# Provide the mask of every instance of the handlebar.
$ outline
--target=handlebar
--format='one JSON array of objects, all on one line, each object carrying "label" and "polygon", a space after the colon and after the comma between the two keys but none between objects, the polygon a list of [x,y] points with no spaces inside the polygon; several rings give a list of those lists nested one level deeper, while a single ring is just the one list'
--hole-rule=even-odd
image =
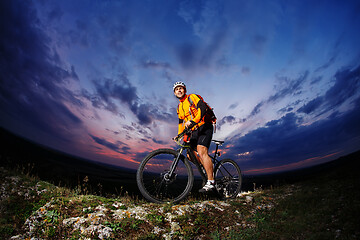
[{"label": "handlebar", "polygon": [[183,136],[192,132],[191,128],[185,128],[183,132],[177,135],[177,138],[182,138]]},{"label": "handlebar", "polygon": [[189,128],[185,128],[184,131],[179,134],[175,137],[173,139],[178,145],[182,146],[184,145],[180,143],[181,139],[185,136],[184,135],[191,133],[193,131]]}]

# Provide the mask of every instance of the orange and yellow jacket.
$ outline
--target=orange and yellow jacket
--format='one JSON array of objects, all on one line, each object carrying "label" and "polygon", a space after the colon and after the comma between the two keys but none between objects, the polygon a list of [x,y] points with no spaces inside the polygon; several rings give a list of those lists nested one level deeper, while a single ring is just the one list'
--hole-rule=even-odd
[{"label": "orange and yellow jacket", "polygon": [[[181,99],[177,109],[178,119],[179,117],[178,134],[180,134],[185,128],[185,123],[188,121],[192,121],[195,126],[191,128],[193,130],[199,127],[205,123],[204,118],[204,117],[206,110],[206,105],[203,100],[199,98],[196,94],[192,94],[188,95],[184,94],[186,95]],[[191,104],[188,98],[191,98],[193,104]]]}]

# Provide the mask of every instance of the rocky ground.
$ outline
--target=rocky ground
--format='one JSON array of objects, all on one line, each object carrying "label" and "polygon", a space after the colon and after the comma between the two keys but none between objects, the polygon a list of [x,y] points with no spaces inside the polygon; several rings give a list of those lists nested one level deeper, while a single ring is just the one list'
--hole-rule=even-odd
[{"label": "rocky ground", "polygon": [[85,194],[81,186],[77,189],[61,188],[25,175],[19,175],[0,167],[1,184],[0,189],[0,196],[2,221],[1,236],[11,239],[218,239],[235,235],[244,234],[249,231],[254,231],[263,214],[276,206],[276,199],[283,198],[297,190],[293,185],[278,192],[257,191],[242,193],[235,199],[226,201],[197,199],[188,199],[181,204],[176,205],[168,204],[155,204],[125,196],[118,198],[107,197]]}]

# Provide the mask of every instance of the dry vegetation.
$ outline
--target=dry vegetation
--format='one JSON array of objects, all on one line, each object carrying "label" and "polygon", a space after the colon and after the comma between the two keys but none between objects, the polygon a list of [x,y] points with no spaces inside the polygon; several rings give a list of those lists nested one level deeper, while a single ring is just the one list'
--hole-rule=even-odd
[{"label": "dry vegetation", "polygon": [[167,204],[153,204],[127,195],[119,197],[110,196],[106,197],[88,193],[86,179],[75,189],[56,186],[29,175],[19,167],[15,170],[0,167],[0,239],[360,239],[359,227],[360,206],[359,175],[351,165],[336,169],[313,179],[294,184],[281,186],[271,189],[243,193],[236,199],[225,201],[210,199],[189,198],[179,205]]}]

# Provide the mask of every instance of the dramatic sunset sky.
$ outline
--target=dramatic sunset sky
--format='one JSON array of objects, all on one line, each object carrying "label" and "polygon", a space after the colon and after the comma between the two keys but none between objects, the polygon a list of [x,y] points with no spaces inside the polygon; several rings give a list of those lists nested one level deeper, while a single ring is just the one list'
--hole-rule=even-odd
[{"label": "dramatic sunset sky", "polygon": [[173,83],[180,80],[187,84],[189,93],[199,93],[213,107],[218,118],[218,126],[213,138],[225,141],[223,156],[236,160],[246,175],[290,170],[320,164],[360,149],[360,1],[269,0],[144,0],[140,1],[104,0],[49,0],[44,1],[2,0],[0,4],[0,126],[16,134],[51,148],[83,158],[135,169],[146,154],[156,148],[177,147],[171,140],[177,133],[176,99],[172,91]]}]

